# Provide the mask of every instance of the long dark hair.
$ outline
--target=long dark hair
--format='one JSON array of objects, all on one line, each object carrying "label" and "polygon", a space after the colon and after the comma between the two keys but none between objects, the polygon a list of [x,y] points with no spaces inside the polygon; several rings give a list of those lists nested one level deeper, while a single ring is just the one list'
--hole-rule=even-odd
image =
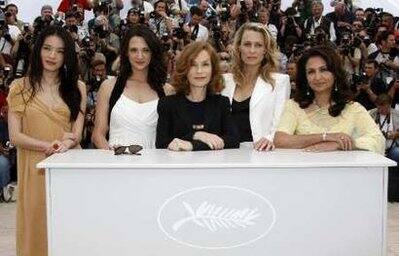
[{"label": "long dark hair", "polygon": [[59,80],[60,78],[59,94],[70,110],[70,121],[75,121],[78,115],[81,110],[80,107],[82,96],[78,86],[78,80],[79,72],[78,61],[75,49],[75,44],[69,33],[59,26],[47,26],[39,35],[35,42],[31,56],[30,65],[28,72],[28,77],[31,88],[31,94],[28,101],[33,98],[41,87],[41,81],[43,74],[43,67],[41,55],[41,50],[43,46],[45,39],[50,36],[58,36],[64,43],[64,61],[63,66],[59,70]]},{"label": "long dark hair", "polygon": [[294,101],[296,101],[303,110],[313,103],[315,96],[313,91],[310,87],[306,75],[306,64],[311,57],[320,57],[326,62],[327,68],[333,75],[335,82],[331,92],[331,104],[329,108],[329,114],[334,117],[338,116],[345,107],[347,103],[351,102],[352,97],[347,78],[347,74],[344,69],[340,58],[333,48],[326,46],[317,46],[306,51],[299,60],[297,64],[296,90],[294,96]]},{"label": "long dark hair", "polygon": [[119,74],[109,100],[109,118],[113,107],[122,94],[127,82],[128,78],[133,74],[132,67],[130,63],[128,55],[129,47],[129,43],[132,37],[136,36],[144,39],[151,51],[151,59],[149,65],[148,75],[147,80],[151,88],[157,93],[159,97],[163,97],[164,95],[163,85],[165,84],[167,77],[167,71],[164,52],[162,42],[157,38],[156,34],[147,27],[147,26],[139,24],[132,27],[126,34],[123,40],[120,55],[120,63]]}]

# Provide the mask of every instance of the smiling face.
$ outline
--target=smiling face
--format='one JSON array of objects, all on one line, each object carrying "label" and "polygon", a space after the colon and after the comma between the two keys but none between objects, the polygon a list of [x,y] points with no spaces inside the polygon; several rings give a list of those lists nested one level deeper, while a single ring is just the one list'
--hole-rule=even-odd
[{"label": "smiling face", "polygon": [[240,53],[241,58],[245,65],[256,66],[260,66],[266,52],[264,39],[262,33],[255,31],[250,30],[246,30],[243,34],[241,42],[239,47]]},{"label": "smiling face", "polygon": [[129,43],[128,52],[128,57],[133,70],[141,70],[139,71],[147,70],[151,60],[151,51],[144,38],[137,36],[135,36],[130,39]]},{"label": "smiling face", "polygon": [[187,76],[190,86],[190,88],[197,87],[206,87],[210,81],[212,76],[212,64],[210,55],[206,50],[202,50],[198,55],[192,62],[191,66],[188,71]]},{"label": "smiling face", "polygon": [[52,36],[48,36],[44,41],[43,45],[41,49],[41,59],[44,71],[54,72],[59,70],[63,64],[64,62],[64,50],[65,46],[63,41],[60,37],[53,35]]},{"label": "smiling face", "polygon": [[331,93],[334,83],[334,75],[329,71],[325,60],[319,56],[316,56],[309,58],[306,64],[306,77],[309,85],[316,95],[322,93]]}]

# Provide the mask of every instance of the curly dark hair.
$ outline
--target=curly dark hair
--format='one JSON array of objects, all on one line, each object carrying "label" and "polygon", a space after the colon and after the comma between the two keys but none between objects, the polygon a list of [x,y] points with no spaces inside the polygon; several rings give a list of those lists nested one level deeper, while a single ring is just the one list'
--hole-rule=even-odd
[{"label": "curly dark hair", "polygon": [[148,75],[147,80],[151,88],[161,97],[165,96],[163,87],[167,79],[167,68],[165,58],[165,53],[162,46],[162,42],[158,38],[155,33],[146,26],[141,24],[132,26],[126,34],[122,42],[120,54],[120,64],[119,73],[109,101],[109,117],[113,107],[122,94],[128,79],[133,73],[132,67],[130,63],[128,55],[129,47],[129,43],[132,37],[142,37],[145,41],[150,49],[151,53],[151,59],[149,65]]},{"label": "curly dark hair", "polygon": [[333,48],[326,46],[317,46],[305,51],[297,63],[297,67],[296,88],[294,96],[294,101],[297,102],[303,110],[313,103],[315,96],[313,91],[309,86],[306,73],[306,65],[309,59],[313,57],[321,57],[326,62],[327,68],[334,76],[335,84],[331,92],[331,99],[330,97],[331,104],[329,108],[329,114],[334,117],[338,116],[349,102],[352,100],[352,96],[349,84],[348,85],[347,74],[342,64],[340,57]]},{"label": "curly dark hair", "polygon": [[41,81],[43,74],[43,67],[41,55],[41,51],[46,38],[50,36],[58,36],[64,43],[64,64],[59,70],[59,80],[60,78],[59,94],[68,107],[71,113],[70,118],[71,121],[76,121],[79,112],[83,112],[80,107],[82,96],[78,86],[79,69],[77,55],[75,49],[75,45],[74,41],[68,32],[64,29],[58,26],[48,26],[40,33],[33,47],[32,53],[30,57],[30,66],[28,70],[28,77],[31,89],[31,93],[29,97],[28,101],[32,99],[41,87]]}]

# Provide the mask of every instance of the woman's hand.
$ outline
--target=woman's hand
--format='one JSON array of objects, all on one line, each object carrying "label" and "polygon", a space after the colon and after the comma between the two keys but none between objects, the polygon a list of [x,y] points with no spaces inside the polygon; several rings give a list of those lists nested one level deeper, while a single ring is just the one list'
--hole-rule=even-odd
[{"label": "woman's hand", "polygon": [[271,141],[263,137],[262,138],[258,140],[258,141],[254,143],[254,149],[260,151],[270,151],[274,149],[275,147],[273,141]]},{"label": "woman's hand", "polygon": [[44,151],[45,155],[48,156],[49,156],[55,153],[62,153],[67,151],[68,149],[68,148],[63,142],[58,140],[55,140],[51,142]]},{"label": "woman's hand", "polygon": [[340,149],[338,143],[336,142],[320,142],[322,143],[315,144],[308,147],[304,148],[304,151],[309,152],[321,152],[336,151]]},{"label": "woman's hand", "polygon": [[224,148],[224,143],[223,139],[218,136],[217,135],[201,131],[194,133],[193,139],[201,141],[206,144],[213,150],[219,150]]},{"label": "woman's hand", "polygon": [[334,142],[338,143],[339,149],[346,151],[354,149],[353,148],[353,139],[348,135],[344,133],[330,133],[326,135],[326,141],[330,142]]},{"label": "woman's hand", "polygon": [[193,150],[193,146],[191,142],[183,140],[176,138],[175,138],[169,143],[168,148],[169,150],[176,151],[191,151]]}]

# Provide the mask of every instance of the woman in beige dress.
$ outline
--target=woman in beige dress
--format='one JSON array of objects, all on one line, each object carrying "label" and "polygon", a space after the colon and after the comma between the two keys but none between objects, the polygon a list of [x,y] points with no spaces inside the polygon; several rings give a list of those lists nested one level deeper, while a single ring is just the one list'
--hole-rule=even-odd
[{"label": "woman in beige dress", "polygon": [[78,82],[78,75],[77,60],[73,40],[68,33],[61,28],[50,26],[41,33],[34,46],[28,76],[14,81],[10,88],[10,92],[8,97],[9,111],[8,117],[10,138],[12,143],[17,147],[18,184],[19,190],[17,212],[17,256],[47,256],[47,248],[46,207],[45,194],[45,184],[44,169],[36,169],[36,164],[51,154],[64,152],[68,149],[78,147],[84,122],[84,110],[86,103],[85,85]]}]

